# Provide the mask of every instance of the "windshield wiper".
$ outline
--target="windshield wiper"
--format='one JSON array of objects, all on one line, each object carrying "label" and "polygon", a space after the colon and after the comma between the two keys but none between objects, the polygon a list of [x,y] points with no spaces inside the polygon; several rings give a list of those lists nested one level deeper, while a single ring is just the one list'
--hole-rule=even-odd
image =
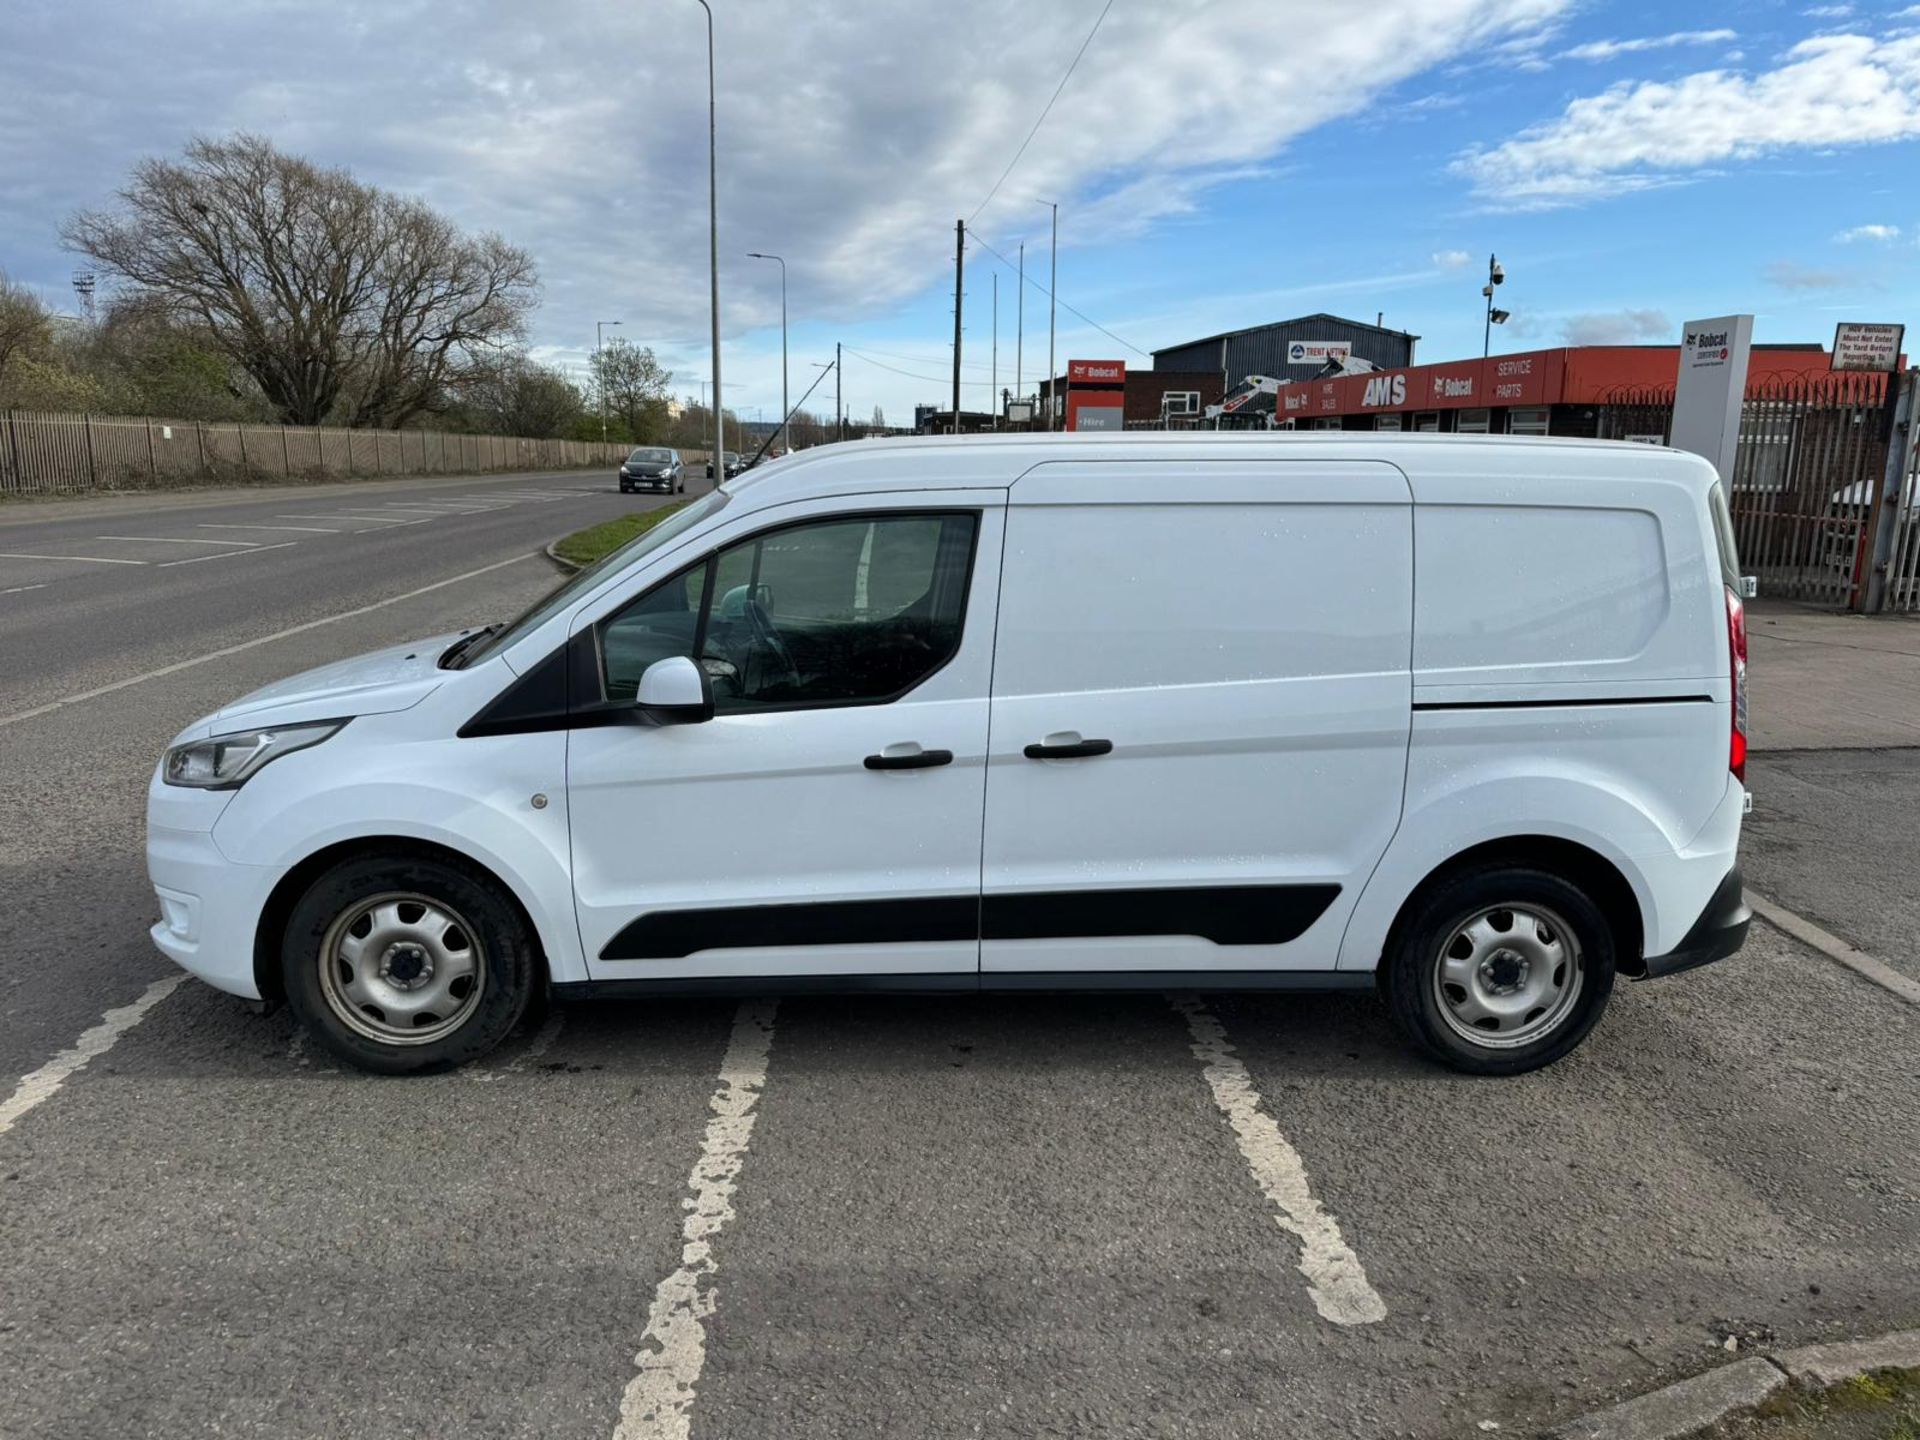
[{"label": "windshield wiper", "polygon": [[499,623],[493,623],[473,631],[459,638],[440,655],[438,662],[439,669],[462,669],[462,659],[474,645],[502,628]]}]

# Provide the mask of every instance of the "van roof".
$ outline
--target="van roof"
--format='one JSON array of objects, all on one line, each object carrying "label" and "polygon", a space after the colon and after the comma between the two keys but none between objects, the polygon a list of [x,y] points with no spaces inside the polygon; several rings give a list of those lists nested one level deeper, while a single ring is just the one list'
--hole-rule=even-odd
[{"label": "van roof", "polygon": [[[1718,476],[1703,458],[1671,448],[1635,442],[1571,438],[1344,431],[1138,431],[1110,434],[1079,432],[878,437],[812,447],[765,463],[724,484],[724,489],[765,503],[776,488],[781,499],[887,490],[1007,486],[1034,465],[1054,461],[1141,460],[1146,452],[1163,459],[1384,458],[1409,473],[1458,473],[1464,469],[1494,474],[1549,465],[1554,473],[1588,475],[1600,480],[1619,473],[1625,459],[1637,475],[1688,476],[1702,491]],[[899,461],[912,454],[915,472],[903,475]]]}]

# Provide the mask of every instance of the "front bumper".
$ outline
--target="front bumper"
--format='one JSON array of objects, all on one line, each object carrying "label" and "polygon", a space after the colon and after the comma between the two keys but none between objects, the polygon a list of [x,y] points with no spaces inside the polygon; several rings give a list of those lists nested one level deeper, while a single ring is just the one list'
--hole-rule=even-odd
[{"label": "front bumper", "polygon": [[149,932],[160,951],[184,969],[217,988],[252,1000],[261,998],[254,970],[254,944],[259,917],[274,886],[286,872],[282,867],[239,865],[228,860],[219,850],[210,832],[149,826],[147,851],[149,876],[157,896],[162,918]]},{"label": "front bumper", "polygon": [[1717,887],[1703,911],[1675,949],[1663,955],[1645,957],[1643,973],[1637,979],[1657,978],[1704,965],[1731,956],[1743,946],[1751,923],[1752,912],[1745,902],[1742,873],[1736,864]]}]

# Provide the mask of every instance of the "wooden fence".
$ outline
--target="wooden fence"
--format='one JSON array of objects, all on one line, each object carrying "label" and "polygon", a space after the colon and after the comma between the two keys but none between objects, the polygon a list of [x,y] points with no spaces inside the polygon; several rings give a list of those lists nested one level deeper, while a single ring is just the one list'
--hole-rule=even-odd
[{"label": "wooden fence", "polygon": [[388,476],[546,470],[616,466],[629,449],[623,444],[414,431],[377,431],[7,411],[0,426],[0,495],[72,493],[98,489],[148,489],[202,483],[247,483]]}]

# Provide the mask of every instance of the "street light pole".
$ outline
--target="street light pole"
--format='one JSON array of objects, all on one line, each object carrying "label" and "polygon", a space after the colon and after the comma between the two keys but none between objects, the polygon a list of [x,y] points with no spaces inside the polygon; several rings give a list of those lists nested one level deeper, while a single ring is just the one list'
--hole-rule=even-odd
[{"label": "street light pole", "polygon": [[[607,412],[604,379],[596,362],[595,385],[599,393],[601,417],[602,443],[607,443]],[[596,335],[595,356],[597,361],[602,349],[602,333],[604,328],[621,326],[622,321],[596,321]]]},{"label": "street light pole", "polygon": [[791,439],[786,420],[788,413],[788,333],[786,265],[781,256],[756,252],[748,252],[748,257],[776,261],[781,268],[782,322],[782,432],[783,449],[791,451]]},{"label": "street light pole", "polygon": [[1490,354],[1490,337],[1492,323],[1505,323],[1509,312],[1495,308],[1494,301],[1495,288],[1504,282],[1505,274],[1495,255],[1490,254],[1488,279],[1482,293],[1485,298],[1486,312],[1483,339],[1483,362]]},{"label": "street light pole", "polygon": [[721,375],[721,330],[718,276],[717,179],[717,111],[713,13],[708,0],[698,0],[706,14],[709,68],[709,170],[711,335],[714,426],[713,472],[716,489],[724,476],[724,444]]},{"label": "street light pole", "polygon": [[1057,286],[1057,248],[1058,202],[1042,201],[1052,210],[1052,225],[1049,294],[1049,354],[1047,387],[1048,391],[1048,431],[1055,429],[1055,388],[1056,370],[1055,343],[1057,312],[1056,290]]}]

